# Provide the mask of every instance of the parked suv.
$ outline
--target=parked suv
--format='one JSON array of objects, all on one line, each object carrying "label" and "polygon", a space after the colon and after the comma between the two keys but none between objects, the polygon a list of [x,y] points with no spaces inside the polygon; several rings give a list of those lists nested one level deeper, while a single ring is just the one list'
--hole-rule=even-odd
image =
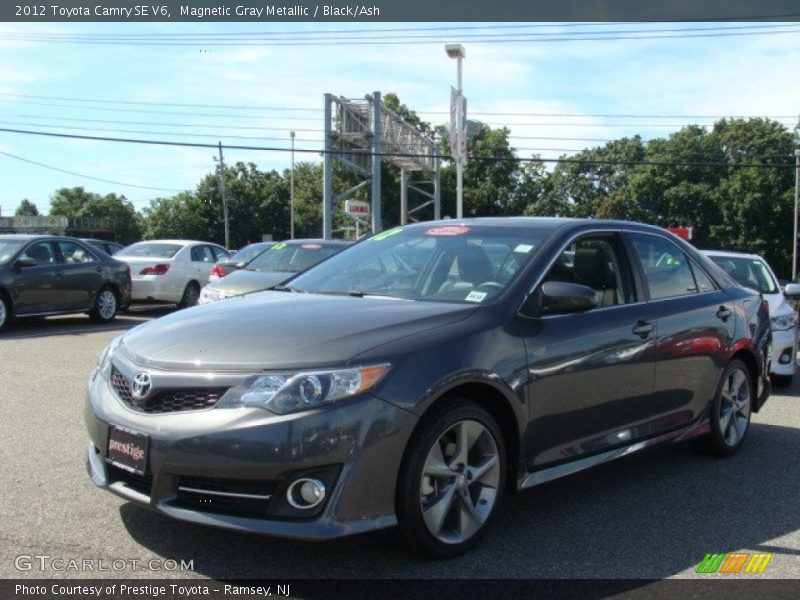
[{"label": "parked suv", "polygon": [[793,306],[787,301],[787,297],[800,297],[800,284],[790,283],[782,290],[774,273],[766,261],[758,255],[714,250],[704,252],[708,256],[739,284],[760,291],[768,303],[772,329],[771,362],[772,379],[776,385],[787,386],[791,384],[796,370],[796,356],[798,348],[798,316]]},{"label": "parked suv", "polygon": [[[199,306],[145,323],[116,338],[101,355],[90,379],[85,416],[90,439],[86,461],[92,482],[128,500],[179,520],[242,531],[318,540],[398,525],[407,546],[437,557],[455,556],[474,545],[496,514],[506,490],[528,488],[655,445],[693,438],[702,449],[724,457],[739,451],[748,436],[751,413],[760,410],[769,395],[766,361],[771,327],[761,294],[733,283],[710,259],[660,228],[597,219],[491,218],[419,223],[382,232],[345,249],[273,290]],[[718,463],[719,470],[735,471],[737,465]],[[603,502],[601,494],[583,501]]]},{"label": "parked suv", "polygon": [[0,235],[0,330],[4,327],[12,317],[32,317],[85,312],[99,322],[110,322],[115,318],[117,311],[131,303],[131,280],[129,266],[75,238],[34,235]]}]

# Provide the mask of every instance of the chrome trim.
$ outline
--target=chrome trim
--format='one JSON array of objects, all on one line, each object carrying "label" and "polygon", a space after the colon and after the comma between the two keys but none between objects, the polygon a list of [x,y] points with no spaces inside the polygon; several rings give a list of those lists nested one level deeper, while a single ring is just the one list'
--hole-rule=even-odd
[{"label": "chrome trim", "polygon": [[640,441],[630,445],[614,449],[601,453],[527,474],[519,485],[520,490],[538,485],[569,475],[579,472],[603,463],[608,462],[629,455],[658,444],[684,437],[690,437],[696,428],[703,425],[700,424],[687,430],[683,429],[663,434],[647,440]]},{"label": "chrome trim", "polygon": [[211,490],[207,490],[185,486],[178,486],[178,490],[191,493],[235,498],[259,500],[269,500],[273,495],[262,495],[215,491]]},{"label": "chrome trim", "polygon": [[[324,483],[317,479],[313,478],[304,477],[296,480],[288,487],[286,495],[288,503],[296,509],[301,510],[313,509],[320,505],[324,501],[327,494],[327,491]],[[308,504],[301,504],[296,501],[293,496],[294,490],[298,485],[306,482],[310,482],[315,485],[320,489],[320,497],[315,502]]]},{"label": "chrome trim", "polygon": [[129,487],[123,481],[117,481],[112,483],[108,487],[109,490],[124,498],[143,504],[150,504],[151,499],[150,496],[143,494]]}]

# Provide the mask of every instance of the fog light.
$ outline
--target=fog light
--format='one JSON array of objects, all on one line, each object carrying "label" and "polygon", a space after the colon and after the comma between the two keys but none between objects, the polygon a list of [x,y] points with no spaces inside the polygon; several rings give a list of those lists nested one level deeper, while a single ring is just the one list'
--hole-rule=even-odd
[{"label": "fog light", "polygon": [[290,505],[298,509],[310,509],[316,507],[324,501],[326,492],[324,483],[316,479],[306,478],[301,478],[291,484],[287,490],[287,499]]},{"label": "fog light", "polygon": [[787,349],[785,350],[784,350],[779,358],[779,363],[782,364],[789,364],[792,360],[792,355],[793,349]]}]

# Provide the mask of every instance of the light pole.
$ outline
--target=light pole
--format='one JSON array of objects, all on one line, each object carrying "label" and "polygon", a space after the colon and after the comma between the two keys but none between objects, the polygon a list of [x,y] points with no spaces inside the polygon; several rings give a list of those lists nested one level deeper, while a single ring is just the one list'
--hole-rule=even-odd
[{"label": "light pole", "polygon": [[291,160],[290,183],[290,239],[294,239],[295,235],[294,220],[294,162],[295,136],[295,131],[290,131],[291,145]]},{"label": "light pole", "polygon": [[[465,56],[465,52],[464,47],[460,44],[446,44],[445,49],[448,57],[457,59],[457,100],[458,104],[457,109],[459,115],[463,115],[462,108],[462,96],[463,92],[462,85],[462,63]],[[456,160],[457,186],[457,204],[456,217],[459,219],[463,218],[463,157],[458,156]],[[463,116],[457,122],[459,141],[459,145],[466,134],[464,130],[466,125]]]},{"label": "light pole", "polygon": [[[798,235],[798,204],[800,204],[800,149],[795,149],[795,190],[794,213],[793,244],[792,282],[796,281],[797,273],[797,257]],[[800,131],[800,117],[797,124],[794,128],[795,131]]]}]

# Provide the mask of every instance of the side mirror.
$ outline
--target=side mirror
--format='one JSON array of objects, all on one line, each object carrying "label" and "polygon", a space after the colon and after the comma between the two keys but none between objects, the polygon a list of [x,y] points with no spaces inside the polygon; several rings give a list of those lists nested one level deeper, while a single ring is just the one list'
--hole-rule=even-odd
[{"label": "side mirror", "polygon": [[592,288],[579,284],[555,281],[550,281],[542,284],[538,290],[531,296],[523,309],[524,314],[534,317],[553,314],[563,314],[581,312],[595,308],[597,304],[596,293]]},{"label": "side mirror", "polygon": [[19,268],[23,268],[37,266],[38,262],[33,258],[26,256],[22,256],[15,262],[15,266]]},{"label": "side mirror", "polygon": [[793,297],[800,296],[800,284],[794,283],[787,283],[784,289],[784,295],[788,297]]}]

